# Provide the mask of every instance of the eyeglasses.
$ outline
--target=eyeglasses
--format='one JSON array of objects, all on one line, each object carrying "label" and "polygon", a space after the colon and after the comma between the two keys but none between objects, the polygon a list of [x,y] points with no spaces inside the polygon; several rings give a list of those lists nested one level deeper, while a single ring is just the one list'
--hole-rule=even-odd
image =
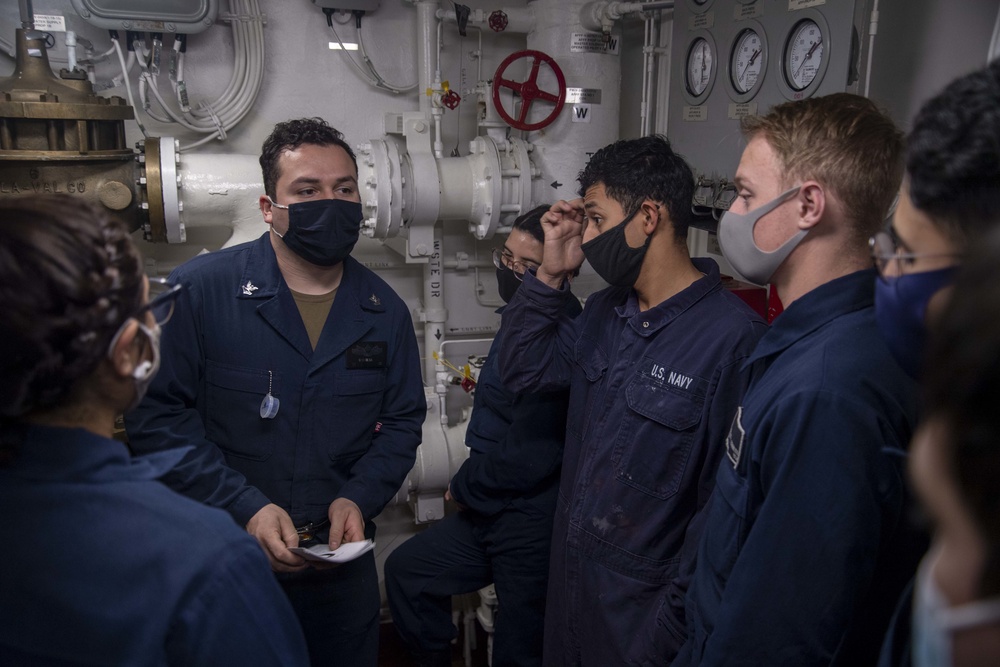
[{"label": "eyeglasses", "polygon": [[532,262],[517,261],[513,259],[513,254],[505,249],[494,248],[492,251],[492,257],[494,265],[498,268],[510,268],[518,280],[522,280],[524,273],[530,269],[537,269],[538,265]]},{"label": "eyeglasses", "polygon": [[[891,277],[905,274],[904,267],[912,264],[914,260],[921,258],[951,258],[960,257],[960,253],[921,253],[905,252],[899,248],[899,239],[893,234],[882,230],[870,238],[869,245],[872,259],[881,277]],[[890,273],[890,265],[894,262],[898,263],[895,272]]]},{"label": "eyeglasses", "polygon": [[157,325],[162,327],[170,320],[174,312],[176,301],[182,289],[183,285],[170,283],[164,278],[149,278],[150,292],[156,294],[144,306],[140,307],[132,317],[141,320],[143,314],[147,311],[151,312]]},{"label": "eyeglasses", "polygon": [[155,295],[144,305],[137,309],[134,313],[124,320],[112,338],[107,350],[107,355],[110,360],[113,355],[113,351],[130,320],[135,318],[143,329],[147,331],[147,335],[151,335],[146,327],[144,314],[148,311],[152,314],[157,326],[162,328],[171,318],[175,309],[176,300],[182,289],[183,285],[169,283],[165,278],[149,278],[150,293]]}]

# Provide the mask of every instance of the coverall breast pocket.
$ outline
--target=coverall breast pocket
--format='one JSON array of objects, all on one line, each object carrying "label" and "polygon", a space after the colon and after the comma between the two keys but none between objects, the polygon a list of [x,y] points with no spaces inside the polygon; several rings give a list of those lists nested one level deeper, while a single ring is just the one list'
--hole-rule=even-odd
[{"label": "coverall breast pocket", "polygon": [[328,409],[319,411],[317,417],[322,420],[320,433],[328,434],[328,456],[335,461],[361,456],[369,447],[380,420],[386,381],[386,370],[352,370],[336,374]]},{"label": "coverall breast pocket", "polygon": [[609,364],[608,357],[592,338],[584,336],[577,341],[574,351],[575,360],[582,370],[586,379],[586,383],[575,383],[570,389],[570,396],[568,410],[567,433],[579,439],[584,435],[585,428],[592,411],[594,398],[601,380],[604,376]]},{"label": "coverall breast pocket", "polygon": [[278,419],[262,419],[260,415],[261,402],[270,391],[280,399],[282,376],[275,372],[272,378],[267,370],[229,366],[210,361],[206,361],[206,398],[204,419],[207,438],[228,454],[256,461],[268,460],[273,451]]},{"label": "coverall breast pocket", "polygon": [[621,426],[612,459],[617,479],[658,499],[666,499],[676,493],[683,478],[704,404],[704,397],[696,394],[684,394],[668,389],[654,379],[638,376],[631,381],[626,389],[627,410]]}]

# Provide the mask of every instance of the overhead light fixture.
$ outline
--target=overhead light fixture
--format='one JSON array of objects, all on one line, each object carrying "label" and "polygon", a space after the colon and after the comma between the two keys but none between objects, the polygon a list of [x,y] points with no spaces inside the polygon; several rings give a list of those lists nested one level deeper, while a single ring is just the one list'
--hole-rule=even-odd
[{"label": "overhead light fixture", "polygon": [[[349,51],[358,51],[358,43],[343,42],[343,49]],[[342,50],[341,43],[337,42],[329,42],[329,50]]]}]

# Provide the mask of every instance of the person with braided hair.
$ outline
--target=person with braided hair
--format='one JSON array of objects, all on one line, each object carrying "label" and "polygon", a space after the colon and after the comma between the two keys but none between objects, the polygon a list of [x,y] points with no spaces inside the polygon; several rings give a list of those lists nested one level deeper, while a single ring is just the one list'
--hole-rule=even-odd
[{"label": "person with braided hair", "polygon": [[180,288],[169,286],[151,301],[140,258],[126,227],[95,206],[69,195],[23,196],[0,201],[0,338],[5,346],[0,361],[0,534],[4,535],[4,558],[0,578],[0,664],[217,665],[221,664],[302,665],[308,660],[302,632],[258,545],[223,512],[201,505],[170,490],[157,479],[183,456],[183,451],[132,458],[124,444],[112,438],[116,415],[138,402],[159,366],[159,327],[168,320]]}]

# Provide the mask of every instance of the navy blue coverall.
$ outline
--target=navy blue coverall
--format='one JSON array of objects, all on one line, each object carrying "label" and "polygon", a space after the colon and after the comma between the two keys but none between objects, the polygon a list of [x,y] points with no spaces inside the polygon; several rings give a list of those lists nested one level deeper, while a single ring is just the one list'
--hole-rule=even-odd
[{"label": "navy blue coverall", "polygon": [[[172,320],[163,328],[162,367],[140,406],[125,416],[130,443],[139,453],[187,445],[194,448],[164,481],[187,496],[228,511],[241,527],[268,502],[286,509],[296,526],[326,520],[329,504],[340,496],[354,501],[361,510],[369,538],[375,533],[372,520],[399,488],[413,465],[426,409],[417,345],[408,308],[384,281],[350,257],[345,260],[343,278],[315,350],[311,346],[302,318],[278,267],[268,232],[258,240],[194,258],[174,271],[170,280],[185,285]],[[336,664],[375,664],[380,600],[374,557],[370,554],[334,569],[278,575],[303,625],[314,662],[329,661],[336,651]],[[281,402],[273,420],[260,417],[261,401],[269,392]]]},{"label": "navy blue coverall", "polygon": [[689,638],[673,665],[797,665],[875,665],[881,640],[899,595],[912,575],[922,553],[896,547],[908,541],[902,464],[916,417],[914,383],[895,363],[875,324],[873,302],[874,270],[852,273],[818,287],[797,300],[777,318],[749,361],[765,364],[765,371],[753,380],[726,442],[726,456],[719,468],[716,489],[706,513],[710,528],[703,537],[688,599]]},{"label": "navy blue coverall", "polygon": [[682,544],[697,540],[703,525],[700,512],[710,496],[728,429],[749,377],[742,366],[767,325],[740,300],[722,288],[717,264],[698,258],[693,263],[705,275],[678,294],[642,313],[633,289],[611,287],[590,296],[581,316],[573,321],[561,313],[569,289],[553,290],[529,273],[502,316],[500,363],[502,379],[512,391],[570,389],[566,444],[554,526],[545,629],[544,665],[584,665],[663,664],[683,640],[684,625],[670,626],[668,608],[682,611],[690,566],[682,562]]},{"label": "navy blue coverall", "polygon": [[0,665],[249,665],[293,667],[309,664],[300,627],[258,544],[222,512],[176,494],[157,480],[183,456],[183,449],[133,459],[123,443],[84,430],[35,426],[27,428],[14,463],[0,467],[0,534],[5,535],[0,583]]},{"label": "navy blue coverall", "polygon": [[[401,544],[387,559],[385,570],[386,590],[396,627],[408,645],[425,653],[445,653],[457,633],[451,617],[451,596],[474,591],[494,582],[498,600],[493,649],[493,667],[528,667],[541,665],[542,637],[552,524],[564,441],[568,391],[518,395],[505,388],[499,379],[499,336],[494,340],[478,379],[472,414],[465,439],[471,453],[450,482],[451,494],[463,508]],[[566,301],[567,316],[575,317],[581,309],[575,297]]]}]

